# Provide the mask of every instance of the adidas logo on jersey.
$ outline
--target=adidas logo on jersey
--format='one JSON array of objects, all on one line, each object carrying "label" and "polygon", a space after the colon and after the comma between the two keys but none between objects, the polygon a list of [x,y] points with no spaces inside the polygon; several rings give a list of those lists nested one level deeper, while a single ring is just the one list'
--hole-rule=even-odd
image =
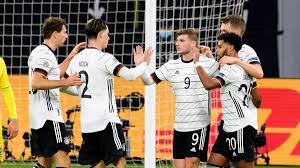
[{"label": "adidas logo on jersey", "polygon": [[180,74],[178,69],[177,71],[176,69],[175,74]]},{"label": "adidas logo on jersey", "polygon": [[196,150],[194,146],[192,149],[189,150],[192,152],[196,152]]},{"label": "adidas logo on jersey", "polygon": [[232,156],[237,156],[235,152],[233,152]]}]

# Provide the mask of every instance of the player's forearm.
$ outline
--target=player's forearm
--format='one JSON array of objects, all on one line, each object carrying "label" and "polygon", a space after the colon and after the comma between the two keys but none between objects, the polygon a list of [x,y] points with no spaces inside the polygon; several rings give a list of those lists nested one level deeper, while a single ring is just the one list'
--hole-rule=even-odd
[{"label": "player's forearm", "polygon": [[146,85],[150,85],[154,83],[154,81],[151,76],[150,73],[149,74],[146,70],[141,76],[141,78],[144,84]]},{"label": "player's forearm", "polygon": [[72,86],[68,87],[61,87],[60,90],[61,92],[74,96],[78,96],[78,90],[76,86]]},{"label": "player's forearm", "polygon": [[206,90],[210,90],[216,88],[217,88],[221,85],[213,78],[209,77],[207,73],[205,71],[202,66],[197,66],[196,64],[196,70],[199,77],[203,85]]},{"label": "player's forearm", "polygon": [[138,77],[141,76],[145,71],[147,66],[148,65],[144,62],[140,64],[134,68],[127,69],[129,68],[125,67],[124,67],[119,71],[118,76],[124,79],[129,80],[134,80]]},{"label": "player's forearm", "polygon": [[35,90],[44,90],[53,89],[61,87],[67,86],[66,81],[66,79],[56,80],[50,80],[43,78],[39,78],[37,79],[33,78],[31,85],[32,89]]},{"label": "player's forearm", "polygon": [[256,108],[259,108],[261,104],[262,100],[261,94],[260,93],[257,87],[254,88],[253,87],[251,91],[252,101]]},{"label": "player's forearm", "polygon": [[250,75],[254,77],[259,79],[263,78],[264,74],[262,68],[260,64],[250,64],[239,59],[238,59],[236,63],[240,66]]},{"label": "player's forearm", "polygon": [[59,66],[60,66],[60,77],[62,78],[64,75],[73,57],[74,56],[69,55]]},{"label": "player's forearm", "polygon": [[1,89],[3,94],[4,100],[5,103],[7,108],[8,108],[9,116],[12,119],[17,119],[17,115],[16,108],[15,98],[11,86],[4,88]]}]

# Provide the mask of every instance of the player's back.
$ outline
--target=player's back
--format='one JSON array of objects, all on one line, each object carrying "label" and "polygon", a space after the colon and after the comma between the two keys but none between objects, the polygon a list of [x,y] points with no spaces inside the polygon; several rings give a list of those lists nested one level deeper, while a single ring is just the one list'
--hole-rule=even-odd
[{"label": "player's back", "polygon": [[69,75],[72,74],[77,73],[80,75],[81,79],[85,81],[85,83],[78,87],[78,90],[81,101],[81,124],[82,132],[93,132],[103,130],[106,126],[108,122],[113,122],[120,123],[117,113],[114,92],[114,76],[112,72],[114,65],[110,66],[110,63],[115,64],[114,58],[111,54],[102,52],[94,48],[86,48],[77,55],[71,62],[67,72]]},{"label": "player's back", "polygon": [[225,131],[232,132],[249,125],[253,126],[255,128],[256,123],[254,122],[253,117],[256,116],[249,108],[249,100],[251,88],[251,79],[247,73],[239,65],[234,64],[232,65],[225,65],[222,67],[218,76],[222,78],[225,82],[221,89],[222,114],[222,118],[224,121],[224,127],[223,127]]}]

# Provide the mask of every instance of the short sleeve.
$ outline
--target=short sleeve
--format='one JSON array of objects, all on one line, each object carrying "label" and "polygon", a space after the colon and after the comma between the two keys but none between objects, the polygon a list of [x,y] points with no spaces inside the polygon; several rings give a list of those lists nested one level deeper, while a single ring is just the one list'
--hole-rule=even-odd
[{"label": "short sleeve", "polygon": [[211,58],[207,58],[206,56],[202,56],[199,58],[199,62],[204,69],[206,73],[210,76],[215,76],[218,71],[219,67],[219,65],[217,61]]},{"label": "short sleeve", "polygon": [[247,45],[243,45],[241,49],[238,53],[240,59],[250,64],[261,64],[259,57],[258,58],[257,54],[253,48]]},{"label": "short sleeve", "polygon": [[[119,71],[123,66],[112,54],[106,53],[102,56],[104,57],[102,59],[101,57],[99,61],[104,63],[101,65],[102,64],[98,64],[96,65],[102,66],[104,64],[105,68],[106,69],[108,73],[115,75],[117,75]],[[100,69],[102,68],[100,67],[99,67]]]},{"label": "short sleeve", "polygon": [[42,56],[37,57],[33,66],[33,68],[34,70],[39,69],[44,70],[48,74],[50,70],[54,67],[55,64],[54,63],[55,60],[52,60],[53,55],[49,53],[41,53]]},{"label": "short sleeve", "polygon": [[168,68],[170,64],[168,61],[167,63],[166,63],[156,70],[155,71],[156,76],[161,80],[167,80],[168,76],[169,76],[169,72]]}]

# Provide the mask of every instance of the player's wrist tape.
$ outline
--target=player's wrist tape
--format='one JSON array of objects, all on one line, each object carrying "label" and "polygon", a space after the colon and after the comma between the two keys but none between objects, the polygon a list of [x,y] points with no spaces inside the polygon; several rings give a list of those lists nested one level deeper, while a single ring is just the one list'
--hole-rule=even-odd
[{"label": "player's wrist tape", "polygon": [[200,62],[196,62],[195,64],[195,68],[200,67],[201,66]]}]

